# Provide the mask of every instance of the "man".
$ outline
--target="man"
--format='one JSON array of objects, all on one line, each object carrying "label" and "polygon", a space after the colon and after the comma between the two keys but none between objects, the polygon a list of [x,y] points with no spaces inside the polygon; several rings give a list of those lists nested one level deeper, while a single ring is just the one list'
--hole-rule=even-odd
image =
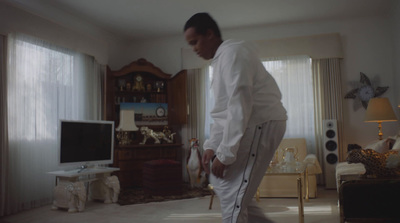
[{"label": "man", "polygon": [[256,191],[273,156],[283,137],[286,127],[286,111],[282,105],[280,91],[274,79],[264,68],[253,46],[243,41],[228,40],[223,41],[217,23],[206,13],[196,13],[186,23],[184,29],[185,38],[188,43],[199,56],[207,60],[212,59],[213,78],[211,86],[215,97],[215,104],[211,113],[214,123],[211,129],[210,137],[203,145],[204,152],[202,162],[206,172],[210,174],[210,162],[211,170],[210,181],[221,202],[222,218],[224,223],[248,222],[252,223],[261,222],[271,222],[253,200]]}]

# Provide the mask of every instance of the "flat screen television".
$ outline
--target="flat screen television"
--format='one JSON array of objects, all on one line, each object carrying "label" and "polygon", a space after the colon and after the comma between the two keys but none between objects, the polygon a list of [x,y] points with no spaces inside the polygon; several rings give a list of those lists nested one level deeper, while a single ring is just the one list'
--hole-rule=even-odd
[{"label": "flat screen television", "polygon": [[110,121],[96,120],[97,121],[79,120],[80,121],[72,120],[60,120],[59,125],[59,166],[68,166],[84,167],[102,164],[113,164],[114,142],[114,122]]}]

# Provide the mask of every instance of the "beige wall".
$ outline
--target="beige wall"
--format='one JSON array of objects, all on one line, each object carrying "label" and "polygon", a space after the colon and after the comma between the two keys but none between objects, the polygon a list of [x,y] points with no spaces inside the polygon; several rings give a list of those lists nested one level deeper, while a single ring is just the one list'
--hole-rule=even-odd
[{"label": "beige wall", "polygon": [[[114,43],[118,40],[113,39],[109,34],[78,21],[70,20],[71,25],[57,24],[34,15],[27,13],[4,2],[0,1],[0,34],[6,35],[11,32],[20,32],[34,36],[64,47],[96,57],[97,61],[103,64],[108,64],[108,55],[111,48],[115,47]],[[79,23],[78,27],[75,23]]]}]

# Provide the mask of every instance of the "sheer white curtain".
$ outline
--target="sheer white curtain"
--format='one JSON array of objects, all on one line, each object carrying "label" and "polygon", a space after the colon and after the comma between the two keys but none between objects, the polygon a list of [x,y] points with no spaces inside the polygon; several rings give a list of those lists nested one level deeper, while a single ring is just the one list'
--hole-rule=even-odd
[{"label": "sheer white curtain", "polygon": [[214,106],[215,101],[214,98],[211,86],[211,82],[213,73],[213,70],[211,66],[208,66],[205,70],[205,79],[204,79],[206,83],[203,88],[205,96],[206,96],[205,111],[205,127],[204,131],[205,133],[205,137],[207,140],[210,136],[210,132],[212,123],[213,123],[213,119],[211,118],[210,113]]},{"label": "sheer white curtain", "polygon": [[192,69],[188,71],[188,87],[189,109],[189,116],[188,127],[189,131],[188,140],[191,138],[197,138],[200,142],[204,142],[204,128],[205,122],[202,120],[205,120],[206,95],[204,91],[206,82],[206,74],[205,69]]},{"label": "sheer white curtain", "polygon": [[[182,134],[182,138],[184,146],[184,153],[182,157],[182,163],[187,163],[187,157],[189,154],[189,140],[192,138],[197,138],[200,144],[203,144],[205,138],[204,129],[205,122],[204,122],[206,114],[205,111],[205,105],[206,101],[204,89],[206,75],[205,73],[205,69],[189,69],[187,72],[188,76],[187,81],[187,91],[189,111],[188,119],[188,123],[183,128]],[[188,182],[189,178],[187,172],[185,164],[182,168],[184,175],[184,180]]]},{"label": "sheer white curtain", "polygon": [[57,170],[57,148],[58,126],[59,119],[90,119],[95,120],[101,118],[101,83],[104,67],[98,64],[93,57],[80,54],[48,43],[39,39],[22,34],[10,34],[8,38],[7,67],[7,104],[8,144],[0,151],[7,156],[8,163],[2,163],[1,167],[5,172],[5,182],[2,181],[2,198],[1,215],[11,214],[26,209],[50,203],[52,199],[55,181],[54,176],[49,176],[46,172]]},{"label": "sheer white curtain", "polygon": [[[322,121],[325,119],[336,119],[337,121],[339,145],[338,144],[339,152],[339,160],[344,160],[347,148],[344,148],[343,139],[343,118],[342,105],[341,82],[341,68],[340,63],[341,59],[337,58],[329,58],[325,59],[312,59],[312,65],[314,81],[314,88],[315,92],[314,94],[316,106],[315,108],[317,127],[316,131],[317,139],[317,144],[320,148],[324,148],[323,141],[323,136]],[[324,160],[322,150],[319,159]]]},{"label": "sheer white curtain", "polygon": [[289,138],[299,137],[306,138],[308,153],[317,154],[315,143],[314,107],[313,92],[313,84],[311,64],[311,59],[307,56],[287,56],[289,57],[284,57],[265,59],[263,63],[267,70],[275,79],[282,93],[282,102],[288,113],[287,129],[284,137]]},{"label": "sheer white curtain", "polygon": [[5,202],[6,191],[5,184],[7,181],[6,175],[7,171],[8,157],[8,150],[5,149],[8,144],[8,138],[6,128],[7,130],[7,105],[6,107],[7,92],[6,81],[7,83],[5,68],[5,41],[6,37],[0,34],[0,216],[4,216],[4,209],[6,201]]},{"label": "sheer white curtain", "polygon": [[[288,113],[287,129],[284,137],[299,137],[306,138],[308,153],[316,154],[314,115],[313,84],[311,62],[310,56],[289,56],[288,57],[284,57],[264,59],[263,63],[267,70],[275,79],[282,93],[282,102]],[[214,105],[214,99],[211,91],[210,84],[212,77],[212,67],[209,67],[205,87],[206,100],[205,137],[209,138],[210,125],[211,125],[213,121],[210,116],[210,111]]]}]

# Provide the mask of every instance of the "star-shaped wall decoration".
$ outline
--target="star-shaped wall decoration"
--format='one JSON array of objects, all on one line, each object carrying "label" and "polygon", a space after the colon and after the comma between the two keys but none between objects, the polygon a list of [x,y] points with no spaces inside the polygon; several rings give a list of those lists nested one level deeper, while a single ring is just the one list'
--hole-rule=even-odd
[{"label": "star-shaped wall decoration", "polygon": [[368,103],[371,98],[378,97],[385,93],[388,89],[389,88],[388,86],[384,87],[378,87],[374,90],[370,80],[364,73],[360,72],[360,86],[352,90],[345,95],[345,99],[354,99],[358,98],[361,102],[363,107],[366,109],[368,105]]}]

